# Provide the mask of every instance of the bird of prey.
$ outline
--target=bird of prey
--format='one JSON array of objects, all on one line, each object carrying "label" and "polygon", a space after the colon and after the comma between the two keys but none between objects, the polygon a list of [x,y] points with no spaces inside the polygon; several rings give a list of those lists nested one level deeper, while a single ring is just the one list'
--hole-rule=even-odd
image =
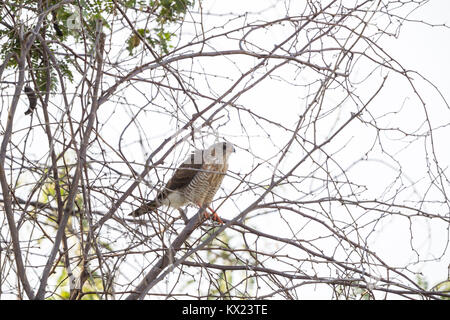
[{"label": "bird of prey", "polygon": [[[210,206],[214,196],[218,190],[228,169],[228,160],[231,153],[236,151],[232,143],[224,142],[214,144],[205,150],[198,150],[192,153],[188,159],[179,166],[172,177],[167,183],[163,190],[158,192],[155,199],[146,203],[131,213],[130,215],[136,217],[149,212],[156,212],[156,209],[161,206],[169,206],[177,209],[188,204],[192,204],[209,209],[214,220],[223,223],[215,211]],[[205,211],[204,215],[208,218],[211,216]]]}]

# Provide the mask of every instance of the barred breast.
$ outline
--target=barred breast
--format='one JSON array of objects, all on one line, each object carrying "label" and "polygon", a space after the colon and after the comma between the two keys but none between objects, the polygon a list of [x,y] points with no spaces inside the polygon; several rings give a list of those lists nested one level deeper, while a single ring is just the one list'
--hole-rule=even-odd
[{"label": "barred breast", "polygon": [[227,170],[228,166],[223,164],[212,164],[206,165],[197,173],[189,184],[184,191],[185,196],[191,203],[199,205],[210,204],[214,196],[218,190],[221,184]]}]

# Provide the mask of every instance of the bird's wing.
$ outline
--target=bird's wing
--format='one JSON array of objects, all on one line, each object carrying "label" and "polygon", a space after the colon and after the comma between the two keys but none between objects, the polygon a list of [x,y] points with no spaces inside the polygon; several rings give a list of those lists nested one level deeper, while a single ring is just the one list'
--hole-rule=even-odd
[{"label": "bird's wing", "polygon": [[159,207],[163,201],[169,194],[171,192],[182,188],[188,185],[203,166],[202,160],[199,161],[199,157],[194,156],[197,154],[193,153],[188,159],[177,168],[174,174],[170,180],[169,180],[164,189],[158,192],[155,199],[146,203],[139,208],[132,212],[130,215],[136,217],[142,215]]},{"label": "bird's wing", "polygon": [[186,161],[179,166],[172,177],[166,185],[165,189],[171,191],[179,189],[184,187],[188,185],[199,171],[203,165],[195,156],[194,152]]}]

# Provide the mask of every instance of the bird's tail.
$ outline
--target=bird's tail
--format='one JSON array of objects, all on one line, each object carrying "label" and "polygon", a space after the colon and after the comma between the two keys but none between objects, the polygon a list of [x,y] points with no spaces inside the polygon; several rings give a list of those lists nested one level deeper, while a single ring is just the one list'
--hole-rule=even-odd
[{"label": "bird's tail", "polygon": [[129,214],[129,216],[137,217],[145,214],[149,212],[155,212],[156,210],[161,204],[154,200],[153,200],[149,202],[148,202],[132,212],[132,213]]}]

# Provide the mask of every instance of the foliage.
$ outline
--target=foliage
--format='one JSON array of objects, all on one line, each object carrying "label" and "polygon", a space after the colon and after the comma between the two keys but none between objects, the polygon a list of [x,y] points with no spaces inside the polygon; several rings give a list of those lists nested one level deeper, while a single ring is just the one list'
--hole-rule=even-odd
[{"label": "foliage", "polygon": [[[439,283],[433,287],[433,291],[448,294],[450,294],[450,278],[446,280]],[[442,300],[450,300],[450,297],[442,297]]]},{"label": "foliage", "polygon": [[[109,0],[104,1],[96,0],[80,0],[78,6],[70,4],[61,5],[47,15],[40,31],[40,37],[51,41],[48,46],[52,53],[56,53],[59,47],[66,45],[71,37],[77,42],[85,41],[92,48],[95,42],[95,33],[97,21],[100,19],[105,27],[110,30],[110,26],[108,22],[119,14],[117,6],[124,10],[147,12],[154,25],[132,31],[127,41],[127,49],[130,55],[142,42],[140,36],[160,53],[167,54],[171,47],[170,43],[176,35],[167,30],[171,24],[182,21],[188,7],[192,6],[195,2],[187,0],[164,0],[160,1],[128,0],[123,1]],[[21,41],[26,40],[26,35],[30,33],[34,27],[34,21],[27,20],[28,14],[45,12],[46,8],[40,7],[38,1],[24,0],[11,3],[7,2],[3,4],[7,7],[11,19],[18,17],[22,29],[15,28],[6,21],[0,26],[0,38],[4,41],[0,41],[0,57],[3,61],[9,52],[14,52],[16,57],[20,55]],[[50,79],[50,91],[54,94],[57,90],[59,81],[55,70],[59,69],[63,77],[73,83],[73,69],[75,65],[72,57],[65,55],[61,56],[55,55],[57,59],[57,68],[50,62],[40,41],[36,39],[29,53],[28,62],[30,70],[30,77],[35,80],[36,90],[42,92],[46,91],[47,80]],[[10,59],[6,67],[17,68],[17,59]],[[48,7],[59,4],[57,0],[48,1]]]},{"label": "foliage", "polygon": [[[252,295],[248,292],[252,292],[254,289],[255,280],[250,276],[246,277],[244,271],[242,277],[245,281],[237,282],[233,275],[237,275],[233,271],[224,269],[214,276],[214,280],[207,293],[208,299],[216,299],[218,298],[230,300],[236,297],[244,298]],[[241,259],[236,257],[236,253],[233,252],[231,242],[233,238],[229,233],[225,231],[212,241],[207,247],[208,248],[206,256],[207,260],[210,264],[215,264],[223,266],[244,266],[245,264]],[[249,254],[247,263],[251,265],[255,265],[255,261]],[[214,229],[206,235],[209,236]],[[221,251],[217,249],[221,247]],[[235,277],[240,279],[241,277]]]}]

